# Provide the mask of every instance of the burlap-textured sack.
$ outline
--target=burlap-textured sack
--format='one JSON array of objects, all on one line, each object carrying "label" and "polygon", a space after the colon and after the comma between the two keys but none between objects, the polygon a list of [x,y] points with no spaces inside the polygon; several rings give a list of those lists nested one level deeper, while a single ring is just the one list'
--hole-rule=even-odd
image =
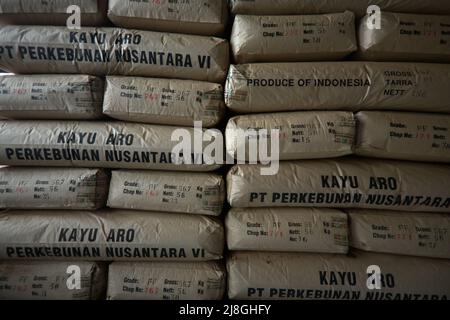
[{"label": "burlap-textured sack", "polygon": [[[11,300],[87,300],[102,299],[106,289],[106,266],[92,262],[87,262],[77,261],[71,262],[49,261],[4,261],[0,263],[0,299]],[[80,271],[81,281],[81,289],[76,289],[69,288],[67,282],[72,275],[79,270]]]},{"label": "burlap-textured sack", "polygon": [[108,300],[221,300],[224,294],[226,286],[226,274],[225,269],[221,263],[215,262],[201,262],[183,263],[177,262],[167,263],[161,262],[139,263],[120,263],[114,262],[109,266],[108,289],[107,296]]},{"label": "burlap-textured sack", "polygon": [[55,168],[27,168],[5,167],[0,169],[0,208],[29,209],[95,209],[103,207],[105,205],[108,192],[109,180],[107,174],[103,170],[97,169]]},{"label": "burlap-textured sack", "polygon": [[147,30],[206,35],[215,35],[220,34],[224,31],[227,24],[228,14],[228,8],[225,0],[201,0],[179,1],[162,1],[158,2],[152,1],[109,0],[108,18],[117,26]]},{"label": "burlap-textured sack", "polygon": [[[251,143],[260,142],[263,138],[270,146],[271,130],[279,129],[279,159],[284,160],[330,158],[352,154],[352,147],[355,139],[356,123],[352,112],[296,112],[294,113],[277,113],[239,116],[229,119],[225,134],[227,153],[239,159],[245,160],[250,159],[249,149]],[[259,129],[267,129],[269,135],[257,135]],[[246,130],[256,130],[253,133]],[[241,159],[244,154],[245,149],[245,159]]]},{"label": "burlap-textured sack", "polygon": [[217,38],[113,28],[83,28],[79,30],[71,30],[65,27],[13,26],[0,26],[0,69],[16,73],[78,73],[97,75],[121,75],[176,78],[220,82],[225,80],[229,64],[229,48],[227,40]]},{"label": "burlap-textured sack", "polygon": [[222,85],[200,81],[180,80],[153,78],[125,77],[106,77],[106,89],[103,108],[103,112],[109,116],[120,120],[147,123],[188,126],[193,126],[195,121],[202,121],[202,127],[212,127],[218,124],[224,113],[223,90]]},{"label": "burlap-textured sack", "polygon": [[298,61],[310,61],[339,60],[358,49],[355,31],[355,16],[351,11],[340,13],[322,15],[282,16],[262,16],[236,15],[234,22],[230,42],[234,57],[236,63]]},{"label": "burlap-textured sack", "polygon": [[[256,253],[233,253],[227,262],[228,276],[228,294],[231,299],[278,300],[380,300],[448,300],[450,296],[450,261],[437,259],[429,259],[357,252],[351,256],[323,254]],[[368,266],[379,266],[381,270],[381,275],[379,283],[381,289],[369,289],[367,284],[375,284],[376,275],[368,271]]]},{"label": "burlap-textured sack", "polygon": [[408,213],[392,211],[364,210],[349,210],[351,225],[351,245],[352,247],[366,251],[390,253],[395,254],[450,259],[450,216],[433,213]]},{"label": "burlap-textured sack", "polygon": [[450,3],[446,0],[434,0],[430,1],[416,0],[299,0],[231,0],[230,3],[232,13],[237,14],[270,15],[305,14],[312,14],[336,12],[347,10],[355,12],[358,17],[364,16],[367,12],[369,5],[378,5],[382,11],[402,12],[426,14],[450,14]]},{"label": "burlap-textured sack", "polygon": [[387,209],[403,211],[450,212],[450,166],[406,162],[353,159],[343,159],[339,160],[324,160],[285,162],[280,163],[278,174],[270,176],[261,175],[261,165],[235,165],[227,175],[228,201],[234,207],[325,207],[348,208]]},{"label": "burlap-textured sack", "polygon": [[101,118],[102,113],[102,104],[104,89],[103,81],[99,78],[86,75],[31,75],[27,76],[13,75],[0,76],[0,117],[12,119],[55,119],[62,120],[66,119],[77,120],[88,120]]},{"label": "burlap-textured sack", "polygon": [[434,112],[450,113],[450,91],[447,84],[450,80],[450,65],[441,64],[394,63],[368,62],[311,62],[307,63],[279,63],[231,65],[225,91],[225,101],[228,107],[234,111],[244,113],[272,112],[302,110],[388,110]]},{"label": "burlap-textured sack", "polygon": [[227,215],[225,224],[226,228],[228,249],[234,251],[250,250],[261,251],[292,252],[313,252],[336,253],[348,253],[348,237],[349,233],[347,215],[341,211],[330,209],[298,208],[247,208],[245,209],[231,209]]},{"label": "burlap-textured sack", "polygon": [[108,201],[108,206],[114,208],[146,210],[199,214],[216,216],[221,214],[224,200],[225,200],[225,183],[222,176],[214,174],[148,171],[129,171],[121,170],[112,172],[112,176]]},{"label": "burlap-textured sack", "polygon": [[46,1],[24,0],[0,0],[0,25],[52,25],[67,26],[67,20],[72,23],[72,19],[73,10],[69,11],[72,13],[67,14],[67,10],[69,6],[75,5],[79,7],[81,15],[81,20],[80,22],[82,26],[100,26],[109,24],[107,17],[107,0],[68,0]]},{"label": "burlap-textured sack", "polygon": [[450,162],[450,116],[439,114],[410,113],[398,112],[383,112],[365,111],[357,113],[356,117],[358,121],[358,136],[355,151],[358,155],[372,157],[405,160],[441,162]]},{"label": "burlap-textured sack", "polygon": [[374,20],[367,16],[361,20],[359,28],[359,47],[358,58],[371,61],[406,61],[429,62],[450,62],[450,16],[446,16],[415,14],[403,14],[397,13],[381,12],[381,28],[369,28],[368,22]]},{"label": "burlap-textured sack", "polygon": [[[172,135],[178,127],[137,124],[119,122],[29,121],[0,121],[0,163],[8,165],[33,166],[70,166],[135,169],[211,171],[221,167],[215,164],[206,165],[202,154],[196,153],[192,145],[189,165],[185,157],[174,153],[174,147],[180,144],[179,140],[171,141]],[[191,135],[192,144],[194,143],[194,128],[182,128]],[[204,132],[204,138],[210,138],[212,133]],[[205,147],[210,143],[204,143]]]},{"label": "burlap-textured sack", "polygon": [[224,244],[223,227],[220,222],[207,217],[182,214],[174,214],[154,212],[141,212],[122,210],[105,210],[100,212],[78,211],[7,211],[0,213],[0,259],[13,259],[28,260],[32,259],[59,260],[120,261],[150,261],[154,260],[185,261],[198,261],[215,260],[221,258]]}]

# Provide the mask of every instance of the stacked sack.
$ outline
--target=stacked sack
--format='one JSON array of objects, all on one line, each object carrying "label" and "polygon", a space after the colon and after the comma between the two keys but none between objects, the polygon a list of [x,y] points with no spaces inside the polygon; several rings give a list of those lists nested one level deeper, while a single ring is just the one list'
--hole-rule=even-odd
[{"label": "stacked sack", "polygon": [[[229,11],[225,0],[156,1],[108,0],[17,1],[0,0],[0,69],[13,73],[0,75],[0,285],[0,299],[222,299],[227,288],[230,299],[444,299],[450,296],[450,175],[449,48],[450,18],[450,3],[446,0],[338,0],[232,0],[228,2],[234,18],[230,41],[234,64],[229,67],[229,45],[225,39]],[[227,177],[228,201],[231,207],[225,218],[225,231],[220,217],[225,201],[225,182],[218,171],[221,165],[209,157],[211,142],[224,142],[220,128],[227,110],[232,113],[225,130],[227,159],[239,163],[230,169]],[[381,7],[381,29],[368,28],[375,16],[364,17],[370,4]],[[78,21],[65,12],[72,4],[79,6],[82,29],[65,27]],[[225,232],[230,253],[227,260],[228,284],[223,259]],[[270,162],[279,148],[279,166]]]},{"label": "stacked sack", "polygon": [[[230,42],[236,64],[230,67],[225,90],[226,105],[233,111],[242,114],[229,120],[226,133],[227,153],[248,158],[251,143],[269,144],[270,136],[254,135],[260,129],[278,129],[280,166],[276,175],[261,175],[262,165],[240,164],[233,167],[227,177],[228,200],[232,208],[226,219],[227,244],[232,252],[227,262],[229,298],[234,299],[406,299],[445,299],[449,297],[450,197],[450,148],[450,118],[449,114],[450,97],[447,85],[450,75],[449,56],[448,34],[449,18],[442,16],[415,16],[381,11],[381,30],[369,29],[367,23],[372,17],[366,17],[359,21],[358,48],[352,12],[330,13],[353,9],[359,19],[370,3],[378,5],[384,10],[437,13],[449,12],[450,6],[447,2],[409,2],[407,7],[403,1],[313,1],[280,1],[275,7],[268,1],[231,1],[231,10],[236,15]],[[328,62],[350,56],[368,61]],[[241,129],[254,129],[242,140]],[[322,14],[305,16],[286,15],[300,13]]]},{"label": "stacked sack", "polygon": [[[82,28],[74,30],[64,27],[67,18],[66,9],[74,1],[18,6],[6,0],[1,3],[0,52],[0,69],[15,73],[0,78],[0,117],[8,119],[0,121],[0,164],[9,166],[0,170],[0,206],[6,210],[0,213],[0,297],[28,299],[94,299],[104,297],[108,270],[107,295],[108,299],[221,299],[225,289],[225,270],[219,261],[223,256],[224,237],[222,222],[215,217],[221,214],[225,193],[223,178],[212,172],[221,166],[205,161],[202,150],[194,149],[190,154],[174,153],[179,142],[171,137],[178,130],[190,136],[200,135],[202,144],[222,138],[218,130],[205,132],[192,126],[200,120],[206,128],[219,125],[224,111],[222,84],[228,69],[228,44],[226,40],[205,35],[220,35],[225,29],[228,7],[220,1],[195,1],[188,3],[150,3],[127,1],[80,1]],[[81,272],[81,290],[70,290],[67,283],[74,267]],[[60,26],[36,26],[51,20]],[[117,27],[106,27],[106,14]],[[25,22],[34,26],[18,25]],[[185,35],[179,32],[203,35]]]},{"label": "stacked sack", "polygon": [[[101,299],[105,291],[107,267],[95,260],[87,261],[80,252],[72,257],[57,251],[50,257],[57,240],[54,234],[62,231],[57,224],[57,219],[63,220],[79,210],[86,211],[99,209],[105,205],[108,193],[109,175],[104,169],[76,168],[49,168],[47,162],[43,161],[40,167],[0,167],[0,208],[4,209],[0,214],[1,243],[0,282],[0,299]],[[41,133],[34,131],[45,123],[36,120],[95,120],[101,118],[104,82],[101,78],[85,74],[55,75],[44,74],[26,75],[2,74],[0,78],[0,119],[17,119],[22,121],[1,121],[2,155],[7,142],[14,149],[14,141],[8,141],[7,136],[14,136],[18,141],[33,137],[29,143],[30,148],[40,149],[46,137],[52,134],[46,127]],[[0,28],[20,28],[6,25],[13,24],[46,24],[65,25],[68,17],[65,10],[73,1],[61,1],[37,5],[30,2],[23,2],[19,7],[16,1],[1,1]],[[105,2],[100,3],[98,8],[97,1],[84,1],[81,12],[83,23],[90,26],[99,26],[107,22]],[[82,281],[79,290],[69,290],[67,282],[74,264]],[[79,221],[72,218],[74,226],[82,222],[83,214]],[[2,55],[7,49],[2,43]],[[15,70],[2,65],[1,69]],[[9,48],[15,43],[8,43]],[[2,159],[1,164],[8,162]]]}]

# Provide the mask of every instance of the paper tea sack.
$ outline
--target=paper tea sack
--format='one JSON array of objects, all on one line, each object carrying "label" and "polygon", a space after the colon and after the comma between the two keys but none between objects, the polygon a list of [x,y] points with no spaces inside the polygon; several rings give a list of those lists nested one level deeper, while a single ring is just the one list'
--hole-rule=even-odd
[{"label": "paper tea sack", "polygon": [[358,49],[355,32],[355,16],[351,11],[340,13],[322,15],[280,16],[264,16],[236,15],[233,25],[230,42],[234,57],[236,63],[298,61],[340,60]]},{"label": "paper tea sack", "polygon": [[225,201],[225,183],[222,176],[215,174],[147,171],[129,171],[121,170],[112,172],[112,176],[108,201],[108,206],[114,208],[132,209],[158,211],[187,213],[209,215],[217,216],[221,214],[224,201]]},{"label": "paper tea sack", "polygon": [[228,249],[234,251],[250,250],[259,251],[294,252],[310,252],[341,253],[346,254],[348,250],[348,227],[347,214],[337,210],[331,209],[297,208],[247,208],[245,209],[231,209],[227,215],[225,224],[226,228]]},{"label": "paper tea sack", "polygon": [[[78,261],[72,262],[50,261],[2,261],[0,264],[0,300],[93,300],[102,299],[106,289],[106,271],[104,265],[91,262],[86,262]],[[75,290],[67,286],[68,279],[73,273],[73,267],[79,268],[81,278],[80,281],[81,288]]]},{"label": "paper tea sack", "polygon": [[421,256],[426,257],[450,259],[450,216],[441,214],[431,213],[408,213],[392,211],[364,210],[350,210],[349,212],[351,223],[351,246],[365,251],[380,252],[402,255]]},{"label": "paper tea sack", "polygon": [[109,0],[108,18],[117,26],[147,30],[194,34],[203,35],[215,35],[223,33],[227,24],[228,16],[228,8],[225,0],[201,0],[179,1],[161,1],[157,2],[153,1]]},{"label": "paper tea sack", "polygon": [[[9,25],[13,24],[18,25],[49,25],[72,26],[76,20],[73,15],[75,9],[69,7],[75,5],[80,12],[80,22],[81,26],[100,26],[108,24],[107,13],[107,0],[67,0],[47,1],[25,0],[0,0],[0,25],[4,24]],[[67,13],[68,8],[70,13]]]},{"label": "paper tea sack", "polygon": [[109,182],[108,175],[103,170],[97,169],[55,168],[30,168],[4,167],[0,169],[0,208],[29,209],[95,209],[103,207],[105,205],[108,192]]},{"label": "paper tea sack", "polygon": [[450,113],[450,92],[447,85],[450,81],[450,64],[394,63],[367,62],[341,62],[277,63],[231,65],[225,89],[225,101],[228,107],[235,112],[244,113],[275,112],[301,110],[347,110],[351,111],[368,110],[391,110]]},{"label": "paper tea sack", "polygon": [[[278,128],[279,160],[330,158],[352,154],[352,149],[355,138],[356,122],[351,112],[339,112],[302,112],[262,114],[238,116],[230,119],[225,131],[227,153],[235,158],[246,160],[250,159],[249,149],[251,149],[251,145],[256,145],[266,139],[269,151],[274,138],[271,131]],[[267,134],[261,135],[260,129],[267,129]]]},{"label": "paper tea sack", "polygon": [[[141,169],[202,171],[211,171],[219,168],[220,164],[206,165],[203,150],[195,151],[194,146],[195,140],[193,128],[185,128],[117,122],[31,121],[0,121],[0,164],[23,166],[64,166]],[[172,135],[177,132],[189,135],[183,138],[186,145],[191,142],[191,151],[184,149],[185,154],[178,153],[179,140],[172,141]],[[210,138],[215,139],[214,134],[203,130],[204,139]],[[205,149],[210,143],[203,142]]]},{"label": "paper tea sack", "polygon": [[[255,253],[233,253],[227,262],[228,276],[228,294],[231,299],[269,300],[420,300],[448,300],[450,295],[450,261],[438,259],[429,259],[357,252],[351,256],[323,254]],[[381,271],[379,281],[374,282],[378,277],[372,272],[368,274],[368,266],[379,266]],[[380,289],[368,289],[368,284],[382,288]]]},{"label": "paper tea sack", "polygon": [[221,300],[225,292],[226,284],[226,273],[224,268],[221,263],[215,262],[194,262],[190,263],[180,262],[159,262],[141,263],[113,262],[109,267],[108,287],[107,300]]},{"label": "paper tea sack", "polygon": [[450,166],[380,160],[366,160],[357,158],[353,159],[280,162],[277,175],[261,175],[261,165],[236,165],[229,172],[227,178],[228,200],[232,207],[325,207],[379,209],[389,209],[403,211],[450,212]]},{"label": "paper tea sack", "polygon": [[26,76],[14,75],[0,76],[0,117],[14,119],[33,119],[84,120],[99,119],[102,114],[102,104],[104,89],[103,81],[99,78],[86,75],[30,75]]},{"label": "paper tea sack", "polygon": [[150,261],[154,260],[183,261],[201,261],[221,259],[224,244],[223,233],[223,226],[217,221],[203,216],[199,216],[153,212],[141,212],[122,210],[105,210],[100,212],[78,211],[5,211],[0,214],[0,259],[31,260],[39,259],[46,260],[64,260],[115,261]]},{"label": "paper tea sack", "polygon": [[369,6],[374,5],[380,7],[381,11],[404,12],[426,14],[450,14],[450,3],[446,0],[435,0],[431,1],[415,0],[300,0],[231,0],[230,3],[232,14],[241,14],[264,15],[270,14],[275,15],[302,14],[312,14],[338,12],[348,10],[356,13],[357,17],[361,17],[367,14]]},{"label": "paper tea sack", "polygon": [[202,127],[213,127],[219,123],[224,113],[223,90],[222,85],[200,81],[131,77],[106,77],[106,89],[103,108],[103,112],[110,117],[126,121],[146,123],[187,126],[193,126],[195,121],[202,121]]},{"label": "paper tea sack", "polygon": [[406,14],[383,12],[381,14],[381,28],[368,28],[373,18],[367,16],[361,20],[359,28],[359,44],[360,48],[358,54],[359,59],[374,61],[406,61],[429,62],[450,62],[450,16],[429,15],[417,14]]},{"label": "paper tea sack", "polygon": [[227,40],[217,38],[113,28],[83,28],[79,30],[72,30],[65,27],[11,26],[1,26],[0,31],[0,69],[16,73],[78,73],[97,75],[115,75],[163,77],[220,82],[225,80],[229,64],[229,48]]},{"label": "paper tea sack", "polygon": [[410,160],[426,162],[450,162],[450,115],[415,113],[393,112],[374,112],[364,111],[355,115],[358,121],[358,136],[355,151],[358,155],[380,158],[386,158],[404,160]]}]

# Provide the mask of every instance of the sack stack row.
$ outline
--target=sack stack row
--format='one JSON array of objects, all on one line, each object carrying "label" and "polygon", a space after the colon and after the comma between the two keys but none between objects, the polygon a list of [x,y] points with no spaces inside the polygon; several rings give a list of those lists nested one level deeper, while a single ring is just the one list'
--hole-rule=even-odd
[{"label": "sack stack row", "polygon": [[[450,298],[450,164],[450,63],[450,5],[449,1],[397,0],[345,1],[313,0],[232,0],[171,1],[93,0],[46,2],[0,0],[0,69],[14,73],[0,76],[0,137],[0,170],[0,243],[0,299],[224,299],[366,299],[373,300]],[[82,28],[77,29],[66,10],[71,4],[80,6]],[[365,16],[369,4],[381,7],[381,16]],[[229,169],[225,180],[220,170],[223,161],[237,163]],[[226,158],[215,146],[225,143]],[[231,207],[222,220],[225,199]],[[230,46],[226,39],[230,25]],[[380,17],[380,30],[374,17]]]},{"label": "sack stack row", "polygon": [[[276,1],[235,1],[231,3],[232,12],[236,14],[230,40],[235,65],[231,65],[225,89],[226,105],[238,115],[229,120],[226,131],[227,152],[239,160],[250,159],[252,147],[256,151],[259,145],[272,145],[278,137],[280,165],[276,175],[261,175],[264,165],[238,164],[229,171],[227,179],[227,197],[232,208],[226,218],[227,243],[231,253],[228,259],[228,294],[231,299],[331,299],[342,300],[447,299],[450,293],[450,183],[450,97],[448,89],[450,70],[449,16],[418,15],[423,12],[441,14],[449,7],[448,2],[399,1]],[[381,29],[372,28],[370,24],[376,15],[363,17],[370,4],[380,5],[382,9],[396,12],[381,12]]]},{"label": "sack stack row", "polygon": [[[224,238],[223,222],[219,219],[225,199],[225,184],[222,175],[212,172],[222,165],[208,162],[190,139],[200,135],[200,149],[209,141],[224,138],[218,129],[211,134],[202,129],[218,126],[224,115],[223,85],[229,65],[229,48],[227,40],[212,36],[224,34],[228,10],[225,1],[196,1],[183,3],[87,0],[15,4],[10,1],[1,1],[0,28],[0,69],[15,73],[0,77],[0,116],[6,120],[0,121],[0,164],[11,166],[0,169],[0,207],[6,210],[0,213],[0,296],[9,299],[142,299],[220,299],[225,295],[226,280],[223,262]],[[64,13],[71,4],[80,5],[82,29],[65,28],[69,15]],[[81,276],[81,289],[70,290],[70,285],[77,275]],[[179,150],[180,139],[185,139],[189,148]],[[194,128],[195,121],[200,121],[203,128]]]}]

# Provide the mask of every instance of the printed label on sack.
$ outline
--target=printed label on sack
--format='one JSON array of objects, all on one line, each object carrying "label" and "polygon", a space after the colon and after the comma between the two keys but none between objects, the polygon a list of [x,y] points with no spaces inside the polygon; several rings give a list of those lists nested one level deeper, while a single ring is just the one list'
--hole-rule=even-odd
[{"label": "printed label on sack", "polygon": [[412,113],[378,112],[361,112],[356,115],[358,119],[360,126],[358,143],[356,147],[356,152],[367,153],[371,155],[386,157],[392,154],[392,156],[401,155],[407,160],[426,160],[449,161],[450,157],[450,116],[444,115],[436,115]]},{"label": "printed label on sack", "polygon": [[402,121],[392,122],[390,124],[390,130],[391,130],[389,134],[392,140],[396,140],[399,141],[404,140],[410,142],[411,140],[415,140],[421,143],[427,143],[431,149],[438,149],[439,151],[450,150],[450,126],[430,125],[427,123],[421,123],[419,117],[416,124],[411,126],[407,123],[402,123]]},{"label": "printed label on sack", "polygon": [[93,114],[99,111],[92,106],[97,104],[100,110],[100,98],[96,99],[96,96],[100,94],[101,89],[96,81],[74,81],[67,82],[43,78],[34,80],[33,78],[25,79],[17,79],[8,77],[0,78],[0,111],[36,111],[40,110],[51,111],[66,111],[72,113],[86,113]]},{"label": "printed label on sack", "polygon": [[[413,206],[421,206],[439,209],[450,209],[450,197],[444,198],[436,196],[424,195],[382,194],[378,192],[382,190],[394,192],[399,190],[400,181],[395,177],[377,177],[373,176],[369,177],[369,185],[360,185],[360,179],[356,176],[332,176],[322,175],[320,178],[320,189],[325,190],[344,190],[341,192],[313,192],[309,193],[281,192],[274,191],[267,193],[250,192],[249,197],[249,203],[256,203],[289,204],[326,204],[356,206],[362,204],[373,207],[380,206],[404,207]],[[362,193],[358,190],[376,191],[376,193]],[[348,193],[344,191],[349,189]]]},{"label": "printed label on sack", "polygon": [[450,243],[450,220],[448,216],[436,214],[426,214],[422,213],[418,214],[410,213],[407,216],[400,212],[378,212],[351,210],[352,242],[352,246],[361,250],[423,256],[442,258],[450,258],[450,253],[448,247]]},{"label": "printed label on sack", "polygon": [[[447,284],[450,278],[450,264],[445,259],[429,259],[357,252],[351,256],[339,255],[301,254],[253,253],[239,253],[232,256],[228,266],[229,272],[229,296],[233,299],[273,299],[296,300],[312,299],[343,300],[448,300],[450,292]],[[270,274],[270,277],[257,277],[262,274]]]},{"label": "printed label on sack", "polygon": [[[272,238],[292,243],[304,244],[309,242],[312,238],[320,236],[328,236],[333,234],[334,238],[330,240],[336,245],[347,245],[347,238],[345,234],[340,234],[342,230],[346,232],[346,226],[347,220],[342,218],[332,217],[329,219],[321,218],[325,221],[322,222],[320,233],[314,233],[318,231],[314,221],[308,221],[288,220],[281,222],[275,222],[269,225],[253,220],[247,220],[243,228],[247,236],[256,239],[262,239],[267,240]],[[283,232],[284,229],[287,232]]]},{"label": "printed label on sack", "polygon": [[[86,300],[98,298],[95,293],[105,286],[99,266],[94,263],[84,262],[76,261],[78,262],[19,262],[4,262],[0,263],[0,299],[17,299],[22,300],[26,299],[37,300],[55,299]],[[71,275],[66,272],[70,266],[76,266],[78,269],[79,285],[75,290],[71,290],[67,284],[70,279]]]},{"label": "printed label on sack", "polygon": [[367,17],[363,20],[360,35],[360,41],[362,56],[368,59],[372,57],[376,59],[387,60],[392,59],[393,53],[397,56],[402,55],[403,59],[411,60],[418,55],[423,56],[423,60],[427,61],[427,55],[430,55],[431,61],[448,60],[450,45],[450,19],[444,16],[422,15],[399,14],[393,13],[381,13],[383,27],[376,30],[371,30],[365,26]]},{"label": "printed label on sack", "polygon": [[328,160],[281,162],[278,176],[274,177],[270,176],[263,177],[258,174],[259,166],[241,165],[233,167],[228,175],[228,199],[233,207],[249,207],[293,206],[385,209],[442,212],[450,212],[450,189],[449,185],[450,170],[449,166],[406,162],[344,159],[338,161]]},{"label": "printed label on sack", "polygon": [[16,73],[48,73],[50,68],[52,73],[69,73],[99,75],[117,75],[176,78],[216,82],[223,82],[228,68],[228,41],[219,38],[177,34],[173,33],[162,33],[114,28],[83,28],[78,31],[74,31],[63,27],[25,26],[5,26],[0,29],[0,67],[4,70]]},{"label": "printed label on sack", "polygon": [[[212,90],[212,85],[207,89],[201,84],[197,83],[187,84],[183,82],[171,81],[167,83],[153,79],[146,81],[142,79],[132,79],[110,78],[107,80],[111,83],[111,87],[107,89],[107,94],[106,99],[109,105],[106,111],[113,115],[117,112],[135,116],[144,115],[166,116],[193,118],[193,120],[204,120],[215,119],[219,117],[222,104],[222,91],[217,88]],[[199,110],[202,114],[196,114]]]},{"label": "printed label on sack", "polygon": [[121,288],[121,292],[115,292],[115,294],[137,295],[144,294],[146,298],[150,299],[167,300],[171,300],[190,299],[195,292],[195,298],[200,299],[209,291],[223,290],[223,281],[220,279],[207,278],[203,280],[193,281],[190,279],[180,279],[172,276],[167,278],[156,278],[140,279],[124,277],[121,280],[117,279],[118,283],[114,285]]},{"label": "printed label on sack", "polygon": [[445,22],[436,22],[436,17],[430,17],[426,20],[422,21],[416,21],[417,16],[409,20],[405,15],[401,15],[400,19],[399,24],[398,36],[402,38],[410,38],[407,40],[416,43],[422,39],[429,39],[434,41],[438,46],[442,47],[441,51],[442,50],[450,50],[450,18]]},{"label": "printed label on sack", "polygon": [[216,212],[221,210],[223,203],[219,200],[220,198],[221,189],[220,186],[205,186],[202,188],[198,188],[197,190],[202,193],[197,196],[202,199],[203,207],[204,210],[208,210]]},{"label": "printed label on sack", "polygon": [[259,16],[239,15],[235,18],[230,41],[237,63],[260,62],[265,62],[318,60],[337,60],[356,50],[357,48],[355,33],[354,14],[348,11],[343,13],[313,16]]},{"label": "printed label on sack", "polygon": [[8,207],[8,205],[3,206],[2,204],[11,201],[17,202],[19,197],[25,201],[27,197],[29,197],[28,201],[35,202],[56,202],[62,197],[67,198],[67,195],[72,195],[71,197],[74,204],[94,203],[96,199],[95,191],[99,182],[96,176],[73,179],[67,179],[63,177],[49,180],[44,178],[36,180],[15,180],[3,179],[0,171],[0,207]]},{"label": "printed label on sack", "polygon": [[397,64],[390,63],[356,62],[345,62],[341,63],[325,62],[326,63],[252,64],[231,66],[225,90],[225,101],[230,109],[240,112],[252,113],[299,110],[349,110],[354,111],[374,109],[409,111],[440,112],[444,113],[448,112],[448,103],[450,96],[444,85],[448,80],[448,65],[403,63]]},{"label": "printed label on sack", "polygon": [[37,168],[36,170],[24,168],[4,168],[0,170],[0,208],[75,208],[84,209],[95,208],[102,204],[107,194],[107,186],[109,182],[105,174],[100,170],[74,169],[47,169]]},{"label": "printed label on sack", "polygon": [[[223,204],[221,200],[221,190],[220,186],[212,186],[186,183],[180,184],[175,181],[171,182],[169,178],[165,181],[157,180],[139,181],[139,179],[132,180],[126,179],[120,187],[122,190],[123,195],[117,195],[118,199],[109,199],[113,203],[123,202],[126,197],[127,203],[132,204],[133,200],[137,202],[143,201],[139,208],[144,209],[144,207],[151,208],[151,203],[154,203],[163,209],[165,205],[170,206],[189,206],[189,212],[196,209],[216,212],[220,212]],[[132,207],[138,207],[136,202]]]},{"label": "printed label on sack", "polygon": [[299,252],[304,251],[315,252],[346,253],[348,249],[348,223],[346,214],[328,209],[319,210],[313,209],[274,208],[270,209],[265,208],[255,209],[247,208],[245,209],[232,209],[228,214],[226,220],[228,246],[230,250],[283,251]]},{"label": "printed label on sack", "polygon": [[[205,169],[218,166],[214,164],[208,165],[205,161],[206,156],[204,150],[206,144],[200,146],[199,150],[187,150],[184,154],[175,150],[176,141],[171,140],[171,136],[178,127],[144,125],[138,124],[126,124],[119,122],[78,122],[66,121],[61,123],[53,121],[41,121],[34,123],[26,121],[0,121],[0,157],[4,164],[19,163],[26,161],[28,165],[49,165],[49,160],[54,165],[60,165],[128,168],[169,167],[176,170],[184,165],[190,166],[194,169]],[[215,139],[206,133],[204,139],[211,138],[214,144]],[[186,127],[187,134],[191,134],[194,130]],[[19,134],[13,132],[12,130],[18,130]],[[187,159],[191,160],[188,165]]]},{"label": "printed label on sack", "polygon": [[138,299],[159,300],[220,299],[223,294],[225,287],[225,275],[218,264],[207,262],[190,263],[186,262],[182,266],[178,263],[147,263],[143,264],[137,263],[113,263],[110,267],[109,277],[108,296],[109,299]]},{"label": "printed label on sack", "polygon": [[[223,232],[222,225],[215,220],[200,216],[151,212],[142,212],[122,210],[80,211],[72,211],[68,212],[56,211],[47,212],[18,210],[13,213],[0,213],[0,259],[56,259],[79,258],[95,261],[126,260],[173,260],[198,261],[221,259],[223,244]],[[46,232],[42,232],[42,225],[46,225]]]}]

